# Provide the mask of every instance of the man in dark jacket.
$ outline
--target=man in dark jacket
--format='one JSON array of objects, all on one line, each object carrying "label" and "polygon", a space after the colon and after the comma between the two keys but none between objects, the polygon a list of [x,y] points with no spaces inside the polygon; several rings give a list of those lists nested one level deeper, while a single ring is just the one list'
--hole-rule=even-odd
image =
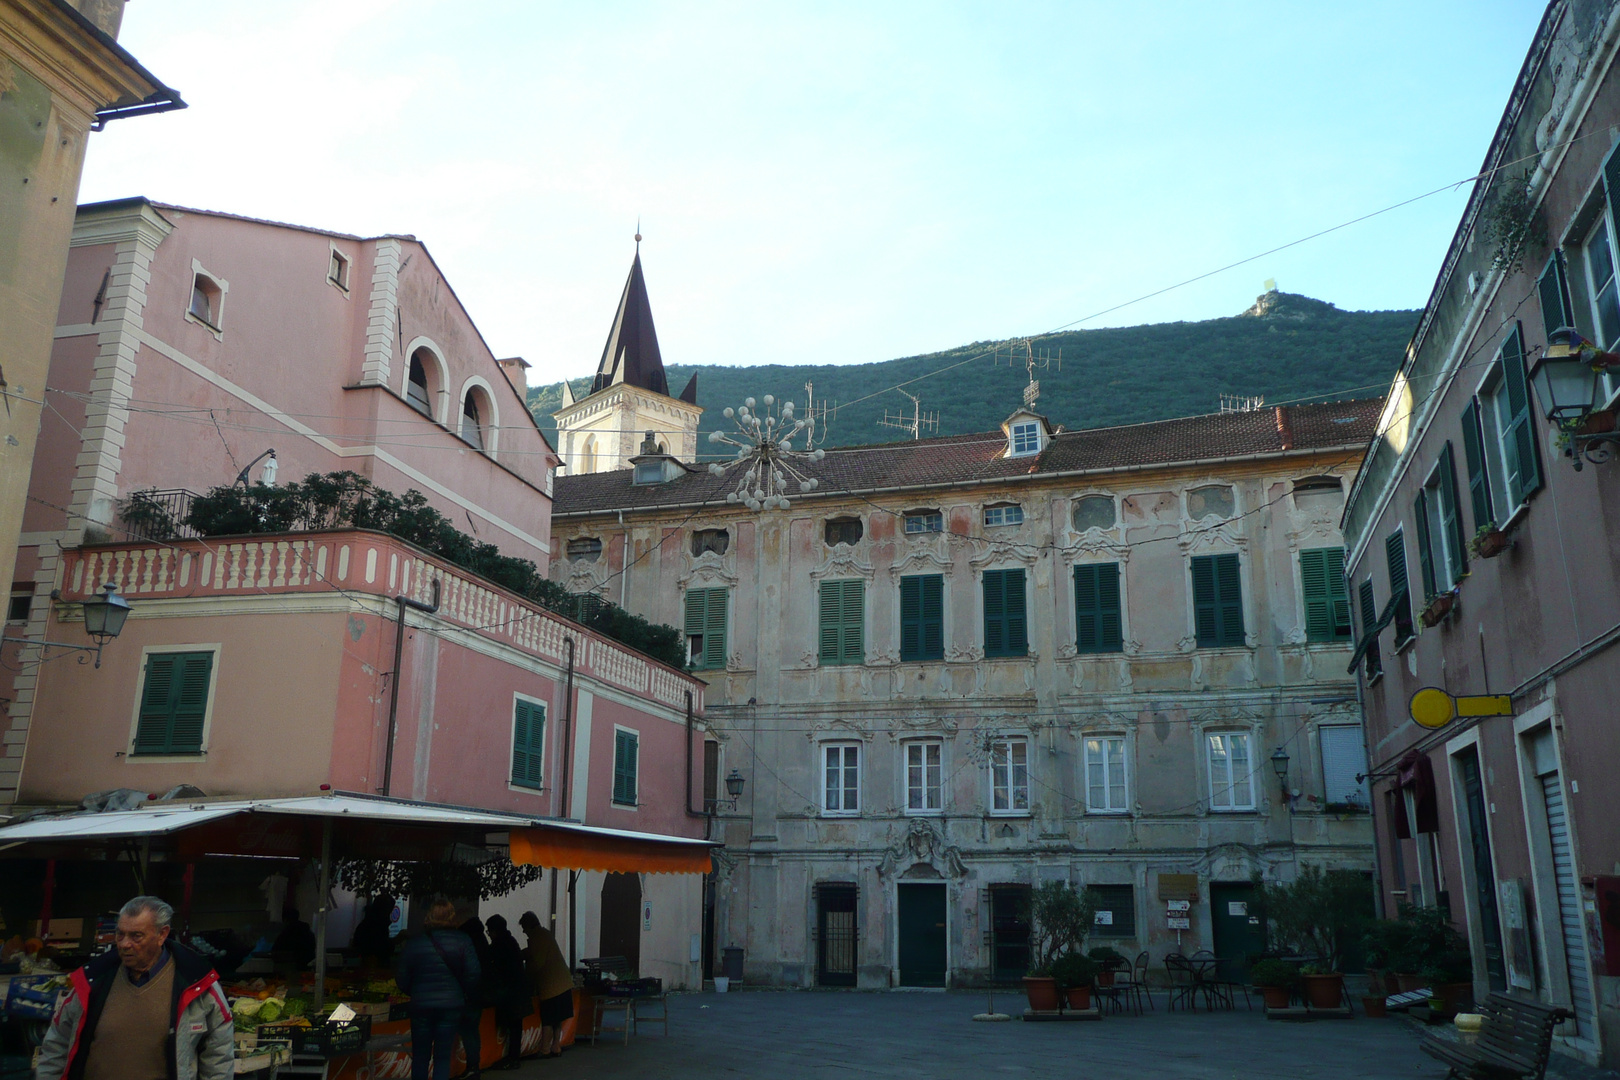
[{"label": "man in dark jacket", "polygon": [[61,1003],[42,1043],[36,1077],[40,1080],[228,1080],[234,1076],[233,1022],[216,974],[205,958],[169,939],[173,908],[157,897],[139,896],[128,902],[119,913],[115,948],[72,973],[70,991]]},{"label": "man in dark jacket", "polygon": [[[455,904],[441,899],[431,905],[422,932],[411,937],[400,950],[395,978],[401,990],[409,995],[413,1063],[412,1080],[448,1080],[461,1016],[468,1003],[477,1001],[481,973],[475,949],[466,935],[455,929],[457,918]],[[477,1069],[477,1062],[469,1062],[469,1069]]]},{"label": "man in dark jacket", "polygon": [[506,1054],[493,1068],[504,1069],[518,1069],[522,1050],[522,1019],[533,1011],[533,990],[525,968],[524,953],[502,916],[493,914],[486,923],[490,939],[488,967],[485,972],[485,984],[495,1009],[497,1024],[505,1032]]}]

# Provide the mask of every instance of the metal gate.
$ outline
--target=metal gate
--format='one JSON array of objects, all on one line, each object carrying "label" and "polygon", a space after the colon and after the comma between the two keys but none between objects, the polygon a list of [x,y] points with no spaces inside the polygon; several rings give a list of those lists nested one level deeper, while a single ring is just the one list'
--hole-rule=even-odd
[{"label": "metal gate", "polygon": [[856,949],[857,937],[856,912],[858,891],[856,886],[845,884],[825,884],[817,887],[817,979],[819,986],[856,986]]},{"label": "metal gate", "polygon": [[1552,860],[1557,887],[1558,912],[1571,996],[1571,1008],[1576,1013],[1577,1033],[1588,1038],[1595,1037],[1591,982],[1588,970],[1578,889],[1560,774],[1554,772],[1541,776],[1551,845]]}]

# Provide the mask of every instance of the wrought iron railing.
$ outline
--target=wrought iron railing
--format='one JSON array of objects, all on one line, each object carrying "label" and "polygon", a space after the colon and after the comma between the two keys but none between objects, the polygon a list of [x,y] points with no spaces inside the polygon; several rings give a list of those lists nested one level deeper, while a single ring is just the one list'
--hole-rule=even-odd
[{"label": "wrought iron railing", "polygon": [[156,541],[167,541],[198,538],[198,532],[186,523],[196,493],[186,489],[150,489],[131,493],[121,504],[119,517],[129,539]]}]

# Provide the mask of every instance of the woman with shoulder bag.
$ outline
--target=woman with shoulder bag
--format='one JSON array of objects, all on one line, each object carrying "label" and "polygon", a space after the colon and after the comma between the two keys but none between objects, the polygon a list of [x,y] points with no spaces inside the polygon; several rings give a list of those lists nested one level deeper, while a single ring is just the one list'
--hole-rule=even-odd
[{"label": "woman with shoulder bag", "polygon": [[[449,1080],[451,1060],[465,1008],[478,1002],[478,987],[481,975],[478,957],[472,941],[456,928],[456,905],[442,898],[431,905],[422,930],[407,941],[399,955],[396,980],[402,992],[411,995],[409,1007],[412,1047],[412,1080]],[[469,1070],[476,1071],[479,1063],[469,1060]]]}]

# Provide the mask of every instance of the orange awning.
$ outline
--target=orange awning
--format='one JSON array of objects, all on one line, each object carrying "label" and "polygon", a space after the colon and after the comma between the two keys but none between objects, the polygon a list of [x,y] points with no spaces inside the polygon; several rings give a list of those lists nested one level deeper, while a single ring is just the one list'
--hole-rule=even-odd
[{"label": "orange awning", "polygon": [[645,835],[615,835],[609,830],[578,830],[545,826],[510,830],[510,858],[513,864],[626,873],[708,873],[713,867],[708,843],[676,838],[663,839]]}]

